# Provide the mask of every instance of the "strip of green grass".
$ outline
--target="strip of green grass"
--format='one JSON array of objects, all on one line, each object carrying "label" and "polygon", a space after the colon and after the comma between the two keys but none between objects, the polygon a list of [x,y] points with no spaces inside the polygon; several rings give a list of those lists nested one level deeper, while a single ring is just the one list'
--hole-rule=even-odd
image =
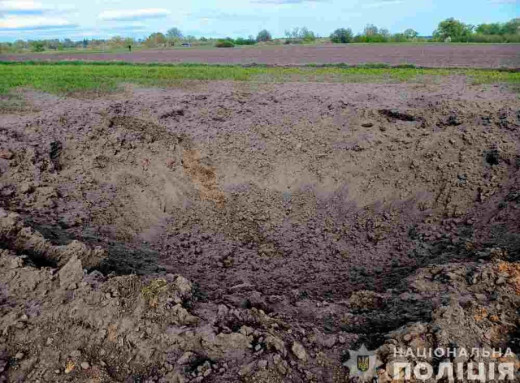
[{"label": "strip of green grass", "polygon": [[520,84],[520,72],[493,70],[463,69],[434,69],[416,68],[407,66],[391,68],[371,65],[358,67],[328,66],[285,67],[214,65],[188,64],[170,65],[137,65],[73,62],[75,63],[0,63],[0,94],[4,94],[15,88],[22,87],[29,87],[42,91],[61,94],[85,91],[106,92],[117,90],[118,86],[124,83],[131,83],[147,86],[170,86],[185,80],[213,81],[218,80],[272,82],[393,82],[418,81],[430,77],[443,77],[455,75],[464,75],[474,83],[501,83]]}]

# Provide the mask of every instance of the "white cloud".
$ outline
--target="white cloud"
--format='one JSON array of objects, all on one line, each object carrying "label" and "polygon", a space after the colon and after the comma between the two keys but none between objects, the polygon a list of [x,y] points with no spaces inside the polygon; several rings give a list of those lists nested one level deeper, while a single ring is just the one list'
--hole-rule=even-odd
[{"label": "white cloud", "polygon": [[42,2],[30,0],[0,0],[0,12],[13,13],[34,13],[53,12],[68,11],[74,9],[74,7],[70,5],[56,6],[44,5]]},{"label": "white cloud", "polygon": [[98,17],[103,20],[121,21],[136,20],[143,19],[156,18],[168,16],[171,12],[165,9],[155,8],[148,9],[122,10],[109,10],[102,12]]},{"label": "white cloud", "polygon": [[0,1],[0,11],[24,11],[28,12],[35,11],[42,11],[46,10],[42,3],[29,0],[13,1],[8,0],[6,1]]},{"label": "white cloud", "polygon": [[74,26],[74,24],[64,18],[58,17],[30,16],[26,16],[6,15],[0,19],[0,29],[5,30],[14,30],[37,29],[57,28],[68,27]]}]

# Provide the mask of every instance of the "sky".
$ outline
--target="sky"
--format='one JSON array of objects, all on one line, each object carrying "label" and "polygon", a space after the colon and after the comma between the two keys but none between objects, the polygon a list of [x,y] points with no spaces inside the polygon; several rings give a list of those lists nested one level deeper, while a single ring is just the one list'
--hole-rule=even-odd
[{"label": "sky", "polygon": [[173,27],[179,28],[184,34],[199,37],[234,37],[256,35],[261,29],[267,29],[276,37],[283,37],[286,30],[305,26],[320,36],[328,36],[335,28],[348,27],[356,33],[361,32],[366,24],[371,23],[395,33],[412,28],[424,36],[430,36],[440,21],[449,17],[454,17],[466,23],[476,25],[487,22],[505,22],[520,15],[520,0],[191,0],[185,1],[143,0],[0,0],[0,41],[7,41],[35,39],[68,38],[75,40],[119,36],[143,38],[154,32],[164,32]]}]

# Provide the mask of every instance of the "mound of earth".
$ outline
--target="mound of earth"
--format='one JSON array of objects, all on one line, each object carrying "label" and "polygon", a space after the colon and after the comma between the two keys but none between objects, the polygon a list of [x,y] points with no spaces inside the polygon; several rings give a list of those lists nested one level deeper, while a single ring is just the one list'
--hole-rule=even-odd
[{"label": "mound of earth", "polygon": [[345,362],[362,344],[377,352],[382,363],[380,381],[392,381],[393,348],[479,347],[518,350],[518,311],[520,304],[520,100],[505,87],[468,86],[461,77],[436,84],[307,84],[195,83],[179,89],[128,89],[127,93],[95,99],[63,98],[24,92],[28,110],[0,114],[0,368],[0,381],[138,382],[342,382],[351,379]]}]

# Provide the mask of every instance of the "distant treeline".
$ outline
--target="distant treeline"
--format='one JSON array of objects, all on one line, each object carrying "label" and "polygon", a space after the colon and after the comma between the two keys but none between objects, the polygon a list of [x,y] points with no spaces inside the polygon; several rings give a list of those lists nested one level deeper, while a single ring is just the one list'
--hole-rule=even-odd
[{"label": "distant treeline", "polygon": [[218,39],[189,36],[184,36],[178,28],[172,28],[166,33],[153,33],[145,39],[136,39],[117,36],[110,39],[86,39],[79,41],[74,41],[70,39],[58,40],[18,40],[12,43],[0,43],[0,53],[31,51],[35,52],[52,51],[60,51],[76,49],[104,50],[146,48],[164,48],[176,46],[213,46],[223,48],[233,47],[237,45],[274,44],[306,44],[318,42],[347,43],[390,43],[413,42],[451,42],[474,43],[520,43],[520,17],[504,23],[481,24],[477,26],[470,25],[454,19],[450,18],[439,23],[438,28],[428,37],[420,36],[414,29],[408,29],[400,33],[392,34],[386,29],[369,24],[364,28],[363,32],[355,35],[350,28],[340,28],[334,31],[328,38],[322,37],[305,27],[286,31],[284,38],[273,38],[270,32],[266,30],[261,31],[255,36]]}]

